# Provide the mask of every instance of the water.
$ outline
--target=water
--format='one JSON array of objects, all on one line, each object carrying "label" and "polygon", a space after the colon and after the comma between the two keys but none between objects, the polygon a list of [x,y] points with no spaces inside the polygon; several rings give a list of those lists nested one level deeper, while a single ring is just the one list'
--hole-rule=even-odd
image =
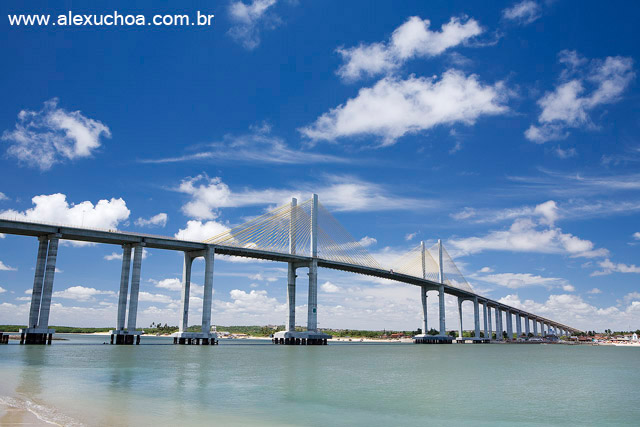
[{"label": "water", "polygon": [[640,418],[640,348],[549,345],[438,345],[339,343],[322,346],[301,347],[272,345],[269,341],[224,340],[217,346],[173,346],[168,338],[145,337],[141,346],[119,346],[101,345],[109,337],[66,335],[70,340],[47,346],[0,345],[0,404],[26,407],[44,419],[62,424],[113,425],[308,425],[315,426],[338,425],[394,426],[437,425],[637,425]]}]

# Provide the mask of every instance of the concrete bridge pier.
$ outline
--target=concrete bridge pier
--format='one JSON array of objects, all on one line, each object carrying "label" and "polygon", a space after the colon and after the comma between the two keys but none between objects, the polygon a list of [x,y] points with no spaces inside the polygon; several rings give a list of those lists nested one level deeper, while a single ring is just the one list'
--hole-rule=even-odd
[{"label": "concrete bridge pier", "polygon": [[[187,345],[213,345],[218,344],[217,337],[217,333],[211,331],[211,313],[213,289],[213,281],[215,249],[213,245],[207,245],[205,250],[193,252],[185,252],[184,256],[182,286],[181,299],[181,317],[179,325],[179,332],[172,334],[174,344]],[[204,257],[205,263],[205,272],[203,302],[201,328],[201,332],[188,332],[188,320],[191,274],[193,260],[200,256]]]},{"label": "concrete bridge pier", "polygon": [[479,309],[479,302],[477,297],[474,297],[473,304],[474,302],[474,335],[475,339],[479,340],[481,339],[480,334],[480,330]]},{"label": "concrete bridge pier", "polygon": [[487,313],[488,331],[488,335],[487,337],[490,341],[492,338],[493,331],[492,324],[492,318],[491,307],[486,303],[485,305],[487,309]]},{"label": "concrete bridge pier", "polygon": [[483,312],[484,334],[484,338],[489,342],[491,338],[490,333],[490,318],[488,318],[488,315],[490,316],[490,313],[488,314],[488,305],[486,301],[483,304]]},{"label": "concrete bridge pier", "polygon": [[427,291],[427,287],[425,286],[421,286],[420,289],[423,314],[422,330],[423,334],[427,335],[429,331],[428,326],[428,322],[427,313],[428,315],[427,306],[428,298]]},{"label": "concrete bridge pier", "polygon": [[[489,342],[489,338],[482,338],[480,335],[479,302],[477,297],[474,297],[472,300],[474,304],[474,333],[473,337],[463,337],[463,316],[462,303],[467,299],[458,297],[459,321],[459,332],[455,342],[459,343],[465,343],[469,342],[474,343],[478,343]],[[485,325],[485,331],[486,329],[486,323]]]},{"label": "concrete bridge pier", "polygon": [[39,242],[38,249],[30,309],[28,327],[20,330],[20,344],[51,344],[53,334],[55,330],[49,328],[48,326],[56,263],[60,234],[53,234],[46,236],[39,236]]},{"label": "concrete bridge pier", "polygon": [[537,319],[533,318],[532,320],[533,326],[533,334],[534,336],[538,336],[538,324]]},{"label": "concrete bridge pier", "polygon": [[513,313],[509,310],[507,310],[506,313],[507,333],[507,340],[509,341],[513,340],[513,323],[512,325],[513,319]]},{"label": "concrete bridge pier", "polygon": [[522,321],[521,315],[519,312],[515,314],[516,324],[516,330],[517,338],[520,338],[522,334],[522,324],[521,319]]},{"label": "concrete bridge pier", "polygon": [[528,338],[530,331],[530,321],[529,316],[525,316],[525,333]]},{"label": "concrete bridge pier", "polygon": [[[142,259],[144,243],[139,243],[134,245],[126,244],[122,246],[123,250],[123,254],[118,302],[117,322],[116,329],[111,331],[110,344],[127,345],[139,344],[141,332],[136,330],[137,311]],[[129,296],[129,310],[127,318],[127,296]],[[133,248],[133,268],[131,268],[131,254]],[[129,292],[129,278],[131,270],[131,288]],[[125,329],[125,319],[127,319],[127,326]]]},{"label": "concrete bridge pier", "polygon": [[459,324],[458,339],[462,341],[463,335],[463,317],[462,304],[464,300],[462,298],[458,297],[458,301],[459,319]]}]

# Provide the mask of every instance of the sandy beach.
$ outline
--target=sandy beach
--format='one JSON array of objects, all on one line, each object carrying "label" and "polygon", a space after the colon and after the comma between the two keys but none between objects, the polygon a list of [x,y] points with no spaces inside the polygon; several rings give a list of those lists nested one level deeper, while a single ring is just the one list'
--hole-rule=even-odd
[{"label": "sandy beach", "polygon": [[63,426],[78,426],[83,425],[56,410],[31,401],[25,398],[19,397],[0,396],[0,425],[5,426],[21,425],[38,426],[54,425]]}]

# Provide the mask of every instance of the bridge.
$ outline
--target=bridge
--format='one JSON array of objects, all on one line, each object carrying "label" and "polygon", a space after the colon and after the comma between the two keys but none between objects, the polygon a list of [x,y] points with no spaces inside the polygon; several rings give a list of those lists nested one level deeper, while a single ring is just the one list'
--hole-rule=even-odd
[{"label": "bridge", "polygon": [[[318,268],[339,270],[418,286],[423,311],[422,334],[414,337],[415,343],[450,343],[454,339],[446,333],[445,310],[445,293],[457,297],[459,315],[458,342],[488,343],[495,331],[497,341],[502,341],[504,331],[508,340],[513,340],[515,323],[517,337],[524,335],[544,336],[549,333],[567,335],[580,330],[477,294],[463,276],[441,241],[428,248],[423,242],[400,258],[392,269],[383,268],[339,223],[318,200],[315,193],[312,198],[300,204],[295,200],[203,242],[116,230],[104,230],[47,223],[22,221],[0,218],[0,233],[38,237],[38,246],[31,303],[27,328],[21,330],[21,344],[50,344],[55,330],[48,328],[59,242],[62,239],[122,246],[123,253],[116,322],[116,328],[111,333],[111,344],[140,344],[140,333],[136,326],[143,247],[184,252],[179,331],[173,335],[175,344],[213,344],[217,342],[216,332],[211,332],[211,311],[213,291],[214,261],[216,254],[288,263],[287,296],[288,314],[284,330],[275,334],[273,342],[277,344],[326,344],[331,337],[318,329],[317,315],[318,303]],[[190,284],[193,259],[204,256],[205,264],[204,291],[200,332],[188,332]],[[295,331],[296,272],[299,268],[308,269],[307,331]],[[427,291],[437,291],[439,304],[439,335],[427,335]],[[463,301],[473,301],[474,337],[463,338]],[[480,324],[480,305],[483,311],[483,325]]]}]

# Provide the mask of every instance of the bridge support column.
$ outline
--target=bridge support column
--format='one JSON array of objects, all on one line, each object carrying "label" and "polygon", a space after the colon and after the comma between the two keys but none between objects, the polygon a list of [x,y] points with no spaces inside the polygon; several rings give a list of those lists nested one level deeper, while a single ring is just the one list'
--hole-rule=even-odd
[{"label": "bridge support column", "polygon": [[458,339],[461,340],[463,339],[463,319],[462,304],[464,300],[459,297],[458,298],[459,320],[459,330]]},{"label": "bridge support column", "polygon": [[530,320],[528,315],[526,316],[525,317],[525,333],[528,339],[529,336],[530,330]]},{"label": "bridge support column", "polygon": [[476,296],[473,301],[474,305],[474,317],[475,337],[476,339],[480,339],[480,330],[479,309],[479,302],[477,296]]},{"label": "bridge support column", "polygon": [[500,308],[498,307],[497,306],[495,310],[496,314],[495,313],[496,321],[496,340],[503,340],[502,327],[502,312]]},{"label": "bridge support column", "polygon": [[127,337],[127,331],[125,330],[125,326],[127,303],[129,288],[129,283],[131,264],[131,254],[132,248],[130,244],[122,245],[123,252],[120,285],[118,299],[117,322],[115,330],[111,331],[111,338],[110,342],[114,344],[114,335],[115,337],[115,344],[126,344],[129,339]]},{"label": "bridge support column", "polygon": [[296,280],[296,268],[294,263],[288,262],[288,277],[287,294],[288,312],[287,327],[287,331],[294,332],[295,330],[295,320]]},{"label": "bridge support column", "polygon": [[487,337],[490,341],[492,338],[493,331],[492,328],[492,315],[491,311],[492,311],[491,307],[486,303],[485,304],[487,311],[488,331],[488,335]]},{"label": "bridge support column", "polygon": [[440,284],[439,287],[439,335],[445,337],[447,336],[445,320],[445,302],[444,281],[443,258],[443,253],[442,244],[440,239],[438,239],[438,259],[439,275],[438,280]]},{"label": "bridge support column", "polygon": [[534,318],[533,321],[533,334],[534,336],[538,336],[538,326],[537,319]]},{"label": "bridge support column", "polygon": [[438,299],[439,297],[439,335],[443,336],[447,335],[446,329],[445,316],[445,298],[444,285],[440,284],[438,292],[439,292]]},{"label": "bridge support column", "polygon": [[[213,279],[215,255],[215,247],[212,245],[208,245],[203,251],[191,252],[185,252],[184,256],[182,286],[181,303],[181,317],[179,325],[179,332],[172,334],[174,344],[180,344],[213,345],[218,344],[217,337],[217,333],[211,331],[211,313],[213,290]],[[201,332],[188,332],[190,285],[192,268],[194,259],[201,256],[204,256],[205,266],[205,271],[202,312]]]},{"label": "bridge support column", "polygon": [[49,244],[45,272],[43,290],[38,326],[38,327],[44,329],[48,329],[48,326],[50,310],[56,263],[60,235],[56,235],[49,238]]},{"label": "bridge support column", "polygon": [[513,338],[513,324],[512,326],[513,318],[511,310],[507,310],[506,313],[507,333],[507,340],[511,341]]},{"label": "bridge support column", "polygon": [[116,328],[118,330],[124,330],[125,328],[126,310],[129,287],[129,283],[131,262],[131,245],[127,244],[122,246],[123,252],[120,284]]},{"label": "bridge support column", "polygon": [[[144,243],[139,243],[134,246],[133,265],[131,281],[131,286],[129,300],[129,307],[127,323],[127,330],[128,336],[126,340],[128,344],[133,344],[133,337],[137,332],[136,327],[138,302],[141,271],[141,266]],[[140,340],[136,338],[137,344]]]},{"label": "bridge support column", "polygon": [[522,328],[521,315],[518,311],[515,315],[516,321],[516,329],[517,337],[520,338],[522,334]]},{"label": "bridge support column", "polygon": [[308,277],[309,275],[308,307],[308,311],[307,330],[315,332],[317,331],[317,259],[313,259],[311,263],[310,262]]},{"label": "bridge support column", "polygon": [[38,323],[43,286],[44,275],[46,264],[48,242],[48,238],[45,236],[38,237],[39,243],[36,264],[32,294],[29,318],[28,328],[37,328]]},{"label": "bridge support column", "polygon": [[485,340],[490,340],[490,329],[488,325],[490,321],[488,317],[488,308],[486,300],[483,304],[483,314],[484,332],[484,336]]},{"label": "bridge support column", "polygon": [[205,251],[205,277],[203,301],[202,325],[201,329],[202,335],[207,335],[207,339],[211,331],[211,313],[213,289],[214,259],[214,246],[208,245]]},{"label": "bridge support column", "polygon": [[427,289],[424,285],[420,289],[423,314],[422,331],[422,333],[426,335],[429,331],[428,327],[427,314]]},{"label": "bridge support column", "polygon": [[179,325],[179,332],[186,332],[188,327],[189,302],[190,296],[190,286],[192,266],[194,258],[189,253],[185,252],[184,256],[182,281],[181,298],[181,317]]},{"label": "bridge support column", "polygon": [[58,246],[60,235],[56,234],[52,235],[38,237],[39,241],[34,278],[28,324],[28,328],[20,329],[21,339],[20,344],[51,344],[52,335],[56,332],[48,327],[49,317]]}]

